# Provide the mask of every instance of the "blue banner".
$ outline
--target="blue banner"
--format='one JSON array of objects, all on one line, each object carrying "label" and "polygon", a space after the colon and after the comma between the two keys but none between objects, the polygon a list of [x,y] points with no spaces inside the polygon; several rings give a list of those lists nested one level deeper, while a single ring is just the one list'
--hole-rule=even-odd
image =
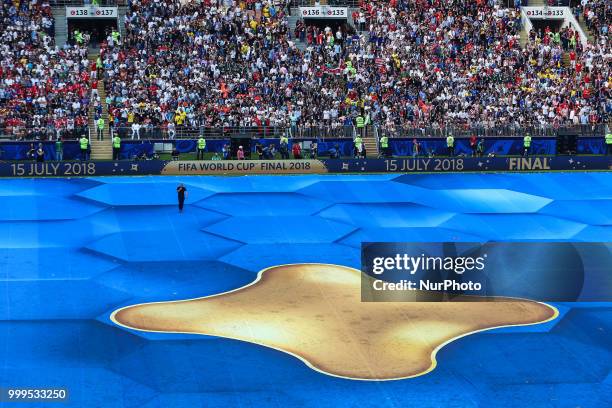
[{"label": "blue banner", "polygon": [[253,174],[312,174],[335,173],[407,173],[476,172],[567,171],[608,170],[612,169],[612,156],[538,156],[540,157],[442,158],[364,159],[283,160],[171,161],[151,160],[129,161],[82,161],[60,162],[54,161],[44,162],[24,161],[20,162],[0,163],[0,177],[39,177],[58,176],[62,177],[118,175],[230,175]]},{"label": "blue banner", "polygon": [[[130,160],[145,154],[150,157],[154,154],[154,143],[170,143],[180,154],[196,152],[197,140],[191,139],[170,140],[166,139],[152,140],[134,140],[123,138],[121,144],[120,158]],[[45,142],[6,142],[0,143],[0,160],[26,160],[28,152],[32,147],[37,148],[39,144],[43,146],[46,161],[58,159],[54,141],[47,141]],[[354,142],[350,139],[343,139],[291,139],[289,143],[289,150],[293,143],[305,141],[317,142],[318,150],[318,157],[328,159],[338,157],[354,157]],[[504,155],[520,155],[523,151],[523,143],[521,138],[485,138],[483,156],[491,154],[499,156]],[[419,156],[443,156],[447,154],[446,140],[439,138],[418,139],[421,147]],[[577,145],[577,153],[586,155],[591,154],[606,154],[604,138],[578,138]],[[414,144],[412,139],[389,139],[389,153],[395,157],[413,157]],[[556,138],[533,138],[530,155],[556,155]],[[63,142],[63,160],[75,160],[81,158],[81,151],[77,141],[72,140]],[[224,144],[230,144],[230,139],[208,139],[206,143],[206,151],[210,153],[221,153]],[[472,156],[472,150],[467,139],[455,139],[455,155]],[[260,143],[264,146],[275,144],[277,151],[279,147],[279,139],[264,138],[251,140],[251,151],[255,152],[256,144]]]}]

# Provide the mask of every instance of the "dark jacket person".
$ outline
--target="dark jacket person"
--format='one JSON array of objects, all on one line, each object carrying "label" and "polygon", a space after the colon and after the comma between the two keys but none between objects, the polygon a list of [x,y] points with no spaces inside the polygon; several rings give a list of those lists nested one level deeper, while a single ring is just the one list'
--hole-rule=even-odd
[{"label": "dark jacket person", "polygon": [[184,184],[180,184],[177,188],[178,198],[178,204],[179,212],[182,212],[183,210],[185,200],[188,195],[187,190]]}]

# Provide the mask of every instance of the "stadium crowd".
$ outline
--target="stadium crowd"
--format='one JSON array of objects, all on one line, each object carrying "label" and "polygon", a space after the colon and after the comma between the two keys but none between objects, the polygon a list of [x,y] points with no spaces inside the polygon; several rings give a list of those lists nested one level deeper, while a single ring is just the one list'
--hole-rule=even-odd
[{"label": "stadium crowd", "polygon": [[[605,0],[585,0],[579,9],[596,40],[584,46],[574,30],[531,32],[523,48],[520,39],[520,9],[503,7],[499,0],[365,0],[353,17],[359,33],[348,26],[318,28],[299,21],[295,31],[289,30],[287,0],[204,0],[184,3],[178,0],[132,0],[125,19],[125,39],[111,34],[101,47],[101,62],[111,127],[129,129],[133,138],[162,127],[171,137],[185,128],[214,127],[258,127],[263,126],[340,128],[353,125],[359,116],[392,132],[406,128],[441,128],[451,125],[468,128],[585,125],[608,122],[612,109],[610,59],[609,6]],[[52,40],[53,22],[48,4],[33,0],[2,1],[3,30],[1,44],[0,126],[31,126],[41,132],[57,128],[68,132],[86,126],[91,84],[95,82],[96,67],[89,68],[85,43],[58,48]]]},{"label": "stadium crowd", "polygon": [[17,139],[54,139],[60,136],[75,138],[87,129],[87,116],[90,99],[90,76],[86,37],[82,38],[80,44],[69,44],[61,48],[56,45],[54,39],[54,21],[48,1],[32,0],[3,0],[0,10],[0,20],[2,29],[0,33],[0,130],[6,134],[12,135]]},{"label": "stadium crowd", "polygon": [[[531,33],[526,47],[520,45],[520,12],[518,8],[504,8],[497,1],[383,0],[363,2],[356,18],[358,24],[370,32],[361,36],[344,27],[322,29],[299,22],[293,34],[289,30],[285,3],[280,1],[252,1],[237,3],[224,0],[209,0],[182,5],[176,0],[136,0],[125,22],[127,34],[124,43],[105,48],[104,58],[108,93],[114,126],[160,127],[169,126],[171,136],[177,127],[266,126],[316,126],[339,127],[352,124],[357,116],[363,115],[369,120],[391,130],[407,127],[443,127],[449,124],[468,127],[589,125],[606,121],[612,108],[610,96],[610,43],[607,30],[597,26],[608,23],[596,2],[588,4],[587,18],[591,27],[604,36],[604,40],[583,47],[575,31]],[[563,61],[563,53],[569,53],[570,66]],[[306,47],[297,47],[295,42],[304,42]]]}]

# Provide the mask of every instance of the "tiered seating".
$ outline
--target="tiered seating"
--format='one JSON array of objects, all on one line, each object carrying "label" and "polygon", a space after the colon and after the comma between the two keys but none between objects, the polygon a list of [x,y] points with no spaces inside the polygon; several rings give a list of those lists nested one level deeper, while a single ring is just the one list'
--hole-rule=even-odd
[{"label": "tiered seating", "polygon": [[89,68],[86,43],[80,46],[70,45],[60,48],[54,44],[54,23],[49,4],[45,2],[20,0],[3,0],[0,9],[0,19],[2,27],[0,34],[0,133],[11,135],[17,138],[54,138],[58,136],[75,137],[86,131],[89,99]]}]

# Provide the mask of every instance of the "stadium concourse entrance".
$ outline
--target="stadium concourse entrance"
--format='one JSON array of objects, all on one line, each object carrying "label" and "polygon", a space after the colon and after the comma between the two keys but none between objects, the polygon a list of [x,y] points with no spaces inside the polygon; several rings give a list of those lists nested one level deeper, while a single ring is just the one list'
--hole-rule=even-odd
[{"label": "stadium concourse entrance", "polygon": [[117,18],[94,18],[90,19],[82,18],[68,18],[67,21],[69,37],[73,41],[73,34],[75,30],[86,33],[90,35],[90,42],[93,47],[97,47],[101,43],[106,40],[108,34],[113,30],[118,30]]},{"label": "stadium concourse entrance", "polygon": [[348,23],[348,7],[334,7],[323,5],[325,6],[300,7],[300,15],[306,27],[318,27],[322,32],[329,27],[334,34],[340,29],[345,38],[347,34],[351,34],[355,31]]},{"label": "stadium concourse entrance", "polygon": [[537,19],[533,18],[529,21],[531,21],[534,31],[540,36],[542,36],[548,26],[552,33],[560,31],[563,25],[564,21],[557,19],[554,20],[550,19]]},{"label": "stadium concourse entrance", "polygon": [[343,35],[352,34],[354,30],[348,23],[347,19],[318,18],[304,18],[304,23],[306,27],[311,26],[318,27],[322,31],[329,27],[333,31],[331,32],[335,34],[338,30],[340,28]]}]

